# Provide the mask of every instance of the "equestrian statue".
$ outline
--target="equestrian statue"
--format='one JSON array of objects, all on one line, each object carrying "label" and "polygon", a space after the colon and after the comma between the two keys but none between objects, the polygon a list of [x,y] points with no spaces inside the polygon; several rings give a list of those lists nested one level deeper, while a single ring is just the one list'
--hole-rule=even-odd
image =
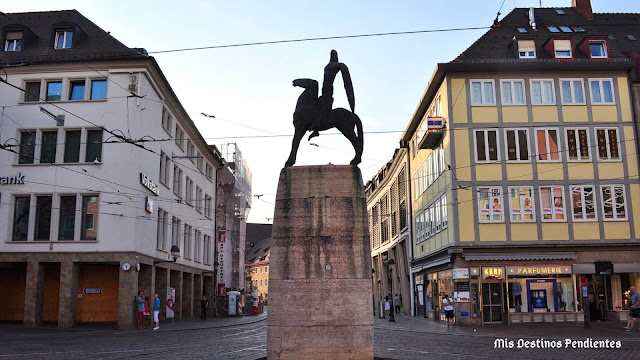
[{"label": "equestrian statue", "polygon": [[[284,166],[291,166],[295,164],[297,152],[300,142],[307,131],[312,131],[308,139],[319,136],[319,132],[336,127],[351,143],[355,151],[355,156],[349,164],[358,165],[361,161],[363,146],[363,136],[361,119],[355,114],[355,101],[353,87],[348,69],[345,64],[338,62],[338,56],[336,51],[332,49],[329,62],[324,71],[324,77],[322,89],[322,95],[318,98],[318,84],[316,80],[303,78],[293,80],[293,86],[305,89],[298,99],[293,117],[295,132],[290,155]],[[341,73],[351,111],[343,108],[332,109],[333,99],[333,83],[338,72]],[[353,128],[357,129],[357,134]]]}]

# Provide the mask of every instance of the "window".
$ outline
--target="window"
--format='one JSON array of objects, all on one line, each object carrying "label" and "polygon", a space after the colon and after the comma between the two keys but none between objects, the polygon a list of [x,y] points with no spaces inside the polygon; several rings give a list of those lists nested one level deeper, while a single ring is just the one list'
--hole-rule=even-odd
[{"label": "window", "polygon": [[52,202],[52,196],[36,196],[35,232],[35,236],[34,240],[50,241],[51,222]]},{"label": "window", "polygon": [[561,31],[557,28],[559,27],[553,26],[547,26],[548,30],[553,33],[556,33]]},{"label": "window", "polygon": [[472,105],[495,105],[494,84],[494,80],[470,80],[471,85],[471,89]]},{"label": "window", "polygon": [[79,80],[75,81],[70,81],[69,101],[70,100],[84,100],[85,92],[85,81],[83,80]]},{"label": "window", "polygon": [[82,196],[82,219],[81,236],[81,240],[97,240],[97,229],[98,207],[98,196],[90,195],[92,196]]},{"label": "window", "polygon": [[609,185],[605,186],[601,186],[602,203],[602,207],[604,220],[627,220],[627,216],[625,196],[625,189],[623,185]]},{"label": "window", "polygon": [[66,163],[75,163],[79,162],[80,149],[81,135],[81,130],[70,130],[65,132],[64,158],[63,161]]},{"label": "window", "polygon": [[30,196],[22,196],[20,197],[15,197],[14,213],[12,241],[27,241],[28,235],[29,218],[30,206]]},{"label": "window", "polygon": [[204,213],[207,218],[211,218],[212,216],[211,212],[212,208],[212,199],[210,196],[206,195],[205,194],[204,201]]},{"label": "window", "polygon": [[573,32],[573,29],[571,27],[567,26],[559,26],[562,31],[562,32],[566,32],[568,33]]},{"label": "window", "polygon": [[612,79],[589,79],[591,94],[591,98],[592,104],[614,104],[613,88]]},{"label": "window", "polygon": [[503,222],[502,197],[502,189],[498,187],[478,187],[479,198],[478,204],[479,206],[479,210],[480,222]]},{"label": "window", "polygon": [[25,94],[24,101],[27,102],[36,102],[40,101],[40,93],[41,85],[40,81],[36,82],[26,82],[25,85]]},{"label": "window", "polygon": [[207,235],[204,235],[204,257],[203,262],[208,265],[209,263],[210,265],[211,242],[211,237]]},{"label": "window", "polygon": [[530,80],[531,90],[531,96],[532,104],[537,105],[550,105],[555,104],[555,94],[553,84],[553,80]]},{"label": "window", "polygon": [[195,198],[196,209],[198,212],[202,212],[203,202],[202,194],[203,196],[202,190],[198,187],[196,187],[196,200]]},{"label": "window", "polygon": [[195,152],[195,147],[191,141],[187,140],[187,156],[188,156],[190,161],[193,163],[195,162],[194,160]]},{"label": "window", "polygon": [[180,242],[180,225],[181,221],[175,217],[173,217],[172,220],[172,246],[174,245],[179,246]]},{"label": "window", "polygon": [[584,92],[584,88],[582,79],[560,79],[562,102],[562,104],[585,104]]},{"label": "window", "polygon": [[56,158],[57,136],[57,131],[43,131],[41,135],[42,137],[41,149],[40,158],[40,163],[55,163]]},{"label": "window", "polygon": [[564,198],[564,191],[563,187],[555,186],[544,186],[540,188],[540,193],[539,191],[542,213],[542,221],[546,221],[550,222],[557,221],[566,221],[565,217]]},{"label": "window", "polygon": [[554,48],[555,58],[572,58],[572,52],[571,41],[569,40],[554,40]]},{"label": "window", "polygon": [[54,48],[57,49],[67,49],[72,48],[73,32],[73,30],[69,29],[65,29],[63,30],[56,30]]},{"label": "window", "polygon": [[569,161],[590,161],[590,142],[587,128],[565,128],[566,138],[567,153]]},{"label": "window", "polygon": [[517,31],[520,33],[526,33],[529,31],[526,28],[522,27],[517,27]]},{"label": "window", "polygon": [[190,259],[192,258],[193,254],[193,245],[191,232],[192,228],[190,225],[186,224],[184,226],[184,250],[185,258]]},{"label": "window", "polygon": [[432,205],[429,209],[429,213],[430,223],[429,221],[430,227],[430,233],[432,236],[436,234],[436,215],[434,205]]},{"label": "window", "polygon": [[75,230],[76,206],[76,196],[75,195],[71,196],[60,196],[60,214],[58,234],[58,240],[74,240]]},{"label": "window", "polygon": [[499,161],[498,141],[497,130],[475,130],[475,138],[476,158],[476,162],[482,162]]},{"label": "window", "polygon": [[47,88],[46,101],[59,101],[61,100],[62,88],[62,82],[60,81],[48,81],[46,84]]},{"label": "window", "polygon": [[25,131],[20,133],[19,163],[20,164],[34,164],[35,146],[36,132]]},{"label": "window", "polygon": [[446,229],[448,226],[448,215],[447,206],[448,208],[446,194],[441,197],[441,203],[442,215],[441,219],[442,223],[442,230]]},{"label": "window", "polygon": [[537,153],[538,161],[545,162],[560,161],[561,159],[559,150],[558,133],[558,129],[536,129],[536,135]]},{"label": "window", "polygon": [[432,219],[431,214],[432,216],[431,208],[427,208],[423,213],[422,221],[423,231],[423,237],[422,239],[423,241],[427,239],[431,236],[431,227]]},{"label": "window", "polygon": [[172,117],[166,108],[162,108],[162,126],[167,132],[171,133],[172,121]]},{"label": "window", "polygon": [[173,190],[176,195],[181,196],[182,178],[182,170],[177,167],[179,166],[175,165],[174,166],[174,171],[173,175],[174,179]]},{"label": "window", "polygon": [[106,99],[107,81],[105,80],[93,80],[91,83],[91,92],[90,99],[93,100],[99,100]]},{"label": "window", "polygon": [[22,49],[23,36],[23,32],[19,31],[10,31],[12,32],[7,32],[5,36],[5,45],[4,50],[7,51],[21,51]]},{"label": "window", "polygon": [[184,146],[184,133],[182,129],[177,125],[176,124],[175,133],[175,142],[182,150]]},{"label": "window", "polygon": [[186,180],[186,189],[185,200],[188,205],[193,206],[193,200],[194,202],[193,195],[193,182],[187,175]]},{"label": "window", "polygon": [[614,35],[610,34],[609,36],[608,34],[608,39],[613,40],[615,40],[616,39]]},{"label": "window", "polygon": [[203,168],[203,155],[196,151],[196,155],[197,167],[200,172],[202,172]]},{"label": "window", "polygon": [[435,232],[437,233],[441,231],[441,210],[440,199],[438,199],[434,204],[434,212],[435,217],[433,223],[434,221],[435,227]]},{"label": "window", "polygon": [[160,160],[160,172],[159,181],[165,185],[169,184],[170,180],[170,160],[167,154],[161,151]]},{"label": "window", "polygon": [[527,162],[530,161],[529,146],[528,129],[505,129],[505,139],[506,147],[507,161],[523,161]]},{"label": "window", "polygon": [[566,14],[565,10],[561,9],[555,9],[555,10],[558,15],[566,15]]},{"label": "window", "polygon": [[635,41],[636,39],[637,38],[633,35],[626,35],[626,37],[630,40]]},{"label": "window", "polygon": [[597,220],[595,209],[595,187],[590,185],[584,186],[570,186],[573,212],[573,221],[593,221]]},{"label": "window", "polygon": [[616,160],[620,160],[619,145],[618,128],[595,128],[598,151],[598,161]]},{"label": "window", "polygon": [[200,231],[196,230],[195,231],[195,237],[194,235],[195,241],[194,261],[199,262],[203,259],[201,259],[201,255],[202,249],[201,251],[202,245],[202,235]]},{"label": "window", "polygon": [[213,170],[212,166],[208,163],[205,163],[205,176],[209,181],[213,181]]},{"label": "window", "polygon": [[535,221],[533,189],[532,187],[509,187],[510,197],[511,221],[514,222],[530,222]]},{"label": "window", "polygon": [[99,163],[101,160],[103,130],[88,130],[87,133],[86,151],[85,158],[85,162],[94,162],[96,159]]},{"label": "window", "polygon": [[591,41],[589,42],[590,48],[591,58],[606,58],[608,57],[607,53],[606,42],[604,41]]},{"label": "window", "polygon": [[158,207],[157,231],[157,249],[163,250],[167,250],[167,235],[168,217],[168,213],[162,209]]},{"label": "window", "polygon": [[576,32],[585,32],[585,29],[580,26],[573,26],[572,29]]},{"label": "window", "polygon": [[524,80],[500,80],[501,84],[502,102],[503,105],[525,105],[524,86]]}]

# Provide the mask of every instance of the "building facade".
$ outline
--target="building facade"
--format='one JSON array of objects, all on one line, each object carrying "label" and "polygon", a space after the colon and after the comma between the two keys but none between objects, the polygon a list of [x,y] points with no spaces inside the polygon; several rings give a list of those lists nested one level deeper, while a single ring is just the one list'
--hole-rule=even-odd
[{"label": "building facade", "polygon": [[[408,220],[409,206],[407,151],[403,147],[395,151],[393,157],[365,186],[371,243],[373,294],[373,301],[376,314],[380,313],[381,306],[387,296],[391,299],[397,294],[401,298],[403,312],[410,315],[412,311],[413,297],[409,267],[411,256],[411,225]],[[389,264],[389,259],[393,259],[394,264]]]},{"label": "building facade", "polygon": [[[593,14],[589,1],[575,1],[572,8],[515,9],[451,63],[439,64],[402,140],[408,143],[412,185],[413,258],[412,267],[419,315],[443,320],[442,300],[445,293],[454,298],[456,318],[462,324],[549,322],[579,322],[588,314],[591,320],[626,320],[629,306],[629,286],[640,286],[640,252],[638,246],[640,199],[640,182],[638,178],[638,135],[630,90],[638,66],[625,51],[640,33],[635,14]],[[435,119],[445,121],[443,130],[433,126]],[[633,23],[637,24],[624,29],[616,25]]]},{"label": "building facade", "polygon": [[[0,106],[2,122],[0,168],[4,180],[0,180],[0,229],[4,229],[0,246],[0,283],[8,292],[0,314],[0,320],[21,321],[30,326],[52,321],[65,328],[77,322],[116,322],[120,329],[135,327],[135,296],[140,290],[153,301],[153,294],[157,292],[162,302],[161,318],[198,316],[200,296],[214,293],[216,169],[223,165],[220,153],[210,149],[174,93],[155,60],[142,49],[128,48],[76,11],[72,11],[6,14],[0,18],[4,78],[0,84]],[[168,296],[172,297],[173,309],[166,307]]]},{"label": "building facade", "polygon": [[247,283],[252,285],[252,290],[257,290],[259,298],[265,305],[268,301],[268,285],[270,257],[271,235],[272,224],[265,224],[247,223],[245,269]]}]

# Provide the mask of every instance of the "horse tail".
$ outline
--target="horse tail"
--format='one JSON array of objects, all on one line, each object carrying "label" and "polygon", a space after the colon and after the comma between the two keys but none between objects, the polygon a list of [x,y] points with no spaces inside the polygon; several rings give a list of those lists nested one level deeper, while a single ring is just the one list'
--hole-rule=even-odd
[{"label": "horse tail", "polygon": [[359,117],[354,113],[355,120],[357,131],[357,137],[360,149],[363,151],[363,132],[362,123]]}]

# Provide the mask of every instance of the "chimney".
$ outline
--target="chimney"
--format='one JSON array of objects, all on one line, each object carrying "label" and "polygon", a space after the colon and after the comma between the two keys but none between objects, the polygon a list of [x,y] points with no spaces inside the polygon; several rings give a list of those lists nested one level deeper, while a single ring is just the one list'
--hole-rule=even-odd
[{"label": "chimney", "polygon": [[572,7],[576,9],[582,15],[589,20],[593,20],[594,17],[591,5],[590,0],[572,0]]}]

